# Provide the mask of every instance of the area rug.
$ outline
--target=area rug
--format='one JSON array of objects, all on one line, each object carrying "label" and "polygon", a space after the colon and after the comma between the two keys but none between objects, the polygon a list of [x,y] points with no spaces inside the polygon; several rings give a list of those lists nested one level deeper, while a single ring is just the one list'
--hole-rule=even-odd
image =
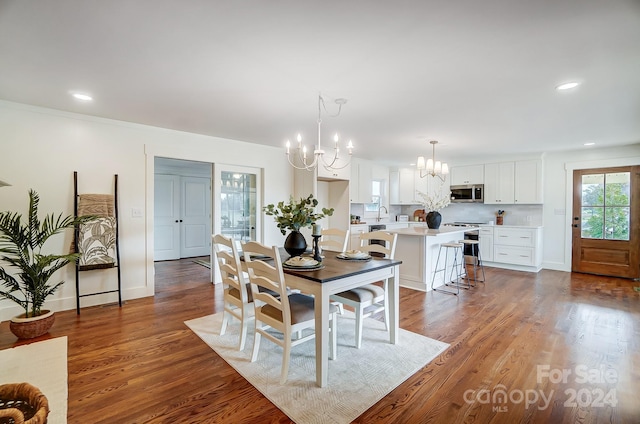
[{"label": "area rug", "polygon": [[59,337],[53,339],[37,342],[8,349],[0,350],[0,384],[27,382],[36,387],[45,395],[49,403],[50,411],[47,421],[52,424],[67,423],[67,398],[68,393],[67,384],[67,337]]},{"label": "area rug", "polygon": [[237,349],[239,323],[235,320],[230,322],[224,336],[219,335],[222,318],[222,312],[185,322],[188,327],[292,420],[297,423],[350,423],[409,377],[415,373],[448,348],[448,344],[400,329],[399,344],[393,345],[388,343],[388,334],[384,329],[384,323],[371,319],[365,319],[361,350],[354,347],[355,321],[352,312],[346,311],[344,315],[339,316],[338,327],[338,359],[329,361],[328,387],[320,388],[315,385],[315,341],[309,341],[292,348],[288,380],[283,386],[279,384],[282,356],[282,349],[266,339],[262,339],[258,359],[255,363],[250,362],[253,343],[253,332],[251,323],[245,349],[241,353]]}]

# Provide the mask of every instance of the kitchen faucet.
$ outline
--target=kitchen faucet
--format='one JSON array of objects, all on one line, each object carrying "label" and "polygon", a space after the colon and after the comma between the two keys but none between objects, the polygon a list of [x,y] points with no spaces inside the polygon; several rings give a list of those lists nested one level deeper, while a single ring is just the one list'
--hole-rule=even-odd
[{"label": "kitchen faucet", "polygon": [[386,207],[381,205],[380,205],[378,209],[377,223],[378,221],[379,223],[381,219],[380,214],[381,209],[383,208],[385,209],[385,213],[388,214],[388,211]]}]

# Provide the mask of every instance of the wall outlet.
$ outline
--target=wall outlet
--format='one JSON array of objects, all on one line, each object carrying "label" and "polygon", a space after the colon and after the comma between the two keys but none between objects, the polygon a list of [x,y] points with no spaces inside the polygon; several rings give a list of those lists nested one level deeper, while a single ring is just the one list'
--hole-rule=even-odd
[{"label": "wall outlet", "polygon": [[526,215],[526,220],[527,222],[531,222],[532,220],[532,216],[528,215],[527,217]]}]

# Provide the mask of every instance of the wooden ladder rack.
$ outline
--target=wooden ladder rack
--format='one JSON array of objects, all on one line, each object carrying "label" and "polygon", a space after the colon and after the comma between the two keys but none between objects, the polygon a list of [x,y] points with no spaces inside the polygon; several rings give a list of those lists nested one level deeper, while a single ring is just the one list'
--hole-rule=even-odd
[{"label": "wooden ladder rack", "polygon": [[[113,266],[105,267],[101,269],[113,268],[117,268],[117,278],[118,284],[116,289],[98,292],[80,294],[80,272],[89,270],[80,268],[79,260],[76,260],[75,272],[76,288],[76,304],[77,314],[80,315],[80,298],[85,297],[118,292],[118,302],[120,307],[122,307],[122,290],[120,264],[119,233],[118,208],[118,175],[114,174],[114,214],[116,223],[115,228],[115,247],[116,261]],[[74,215],[78,217],[78,200],[79,196],[78,189],[78,173],[74,170]],[[79,241],[79,226],[76,226],[74,233],[74,243],[76,252],[78,251]]]}]

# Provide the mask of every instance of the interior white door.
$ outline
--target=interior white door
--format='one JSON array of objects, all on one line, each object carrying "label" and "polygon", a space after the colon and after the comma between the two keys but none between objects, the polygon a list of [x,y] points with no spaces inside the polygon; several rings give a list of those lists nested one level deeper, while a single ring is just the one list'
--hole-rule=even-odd
[{"label": "interior white door", "polygon": [[180,258],[180,176],[156,174],[154,180],[154,260],[171,260]]},{"label": "interior white door", "polygon": [[181,232],[180,258],[202,256],[210,256],[211,223],[211,186],[210,179],[201,177],[181,177],[181,216],[180,221],[181,225],[180,234]]}]

